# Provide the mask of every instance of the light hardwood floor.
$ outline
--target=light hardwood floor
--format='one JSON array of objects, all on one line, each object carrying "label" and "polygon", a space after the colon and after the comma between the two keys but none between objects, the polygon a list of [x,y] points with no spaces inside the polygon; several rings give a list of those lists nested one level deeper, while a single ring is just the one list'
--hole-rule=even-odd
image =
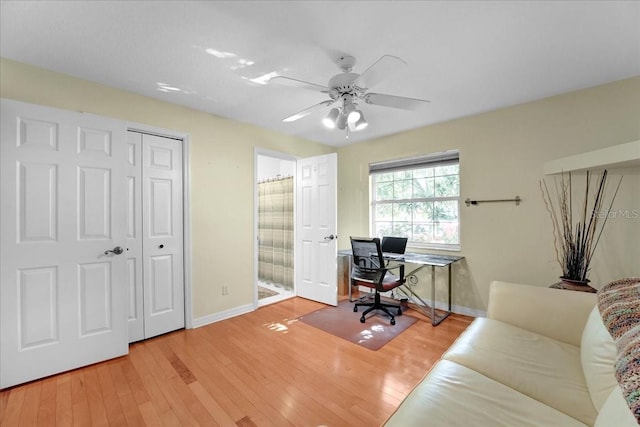
[{"label": "light hardwood floor", "polygon": [[196,329],[179,331],[130,345],[130,355],[6,390],[0,392],[0,425],[5,426],[54,426],[145,425],[282,426],[378,426],[385,420],[471,321],[469,317],[452,315],[435,329],[424,317],[409,309],[406,314],[418,316],[420,320],[378,351],[371,351],[328,334],[295,319],[323,306],[301,298],[293,298],[237,317]]}]

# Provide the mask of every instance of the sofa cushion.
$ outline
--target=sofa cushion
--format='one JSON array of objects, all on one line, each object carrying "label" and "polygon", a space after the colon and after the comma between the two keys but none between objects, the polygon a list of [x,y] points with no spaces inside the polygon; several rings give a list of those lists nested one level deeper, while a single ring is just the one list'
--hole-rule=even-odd
[{"label": "sofa cushion", "polygon": [[594,307],[588,319],[583,332],[582,343],[580,350],[582,367],[586,381],[594,407],[599,411],[613,390],[617,383],[614,373],[614,365],[616,358],[616,348],[615,343],[606,328],[603,322],[597,307]]},{"label": "sofa cushion", "polygon": [[[568,292],[564,290],[537,286],[523,285],[497,281],[493,281],[490,286],[490,290],[487,317],[492,319],[499,320],[554,339],[577,346],[581,346],[581,338],[585,323],[590,312],[596,303],[596,294],[584,292]],[[566,310],[569,305],[572,310]]]},{"label": "sofa cushion", "polygon": [[612,391],[602,407],[596,420],[594,427],[626,427],[639,426],[635,418],[629,409],[627,403],[624,398],[621,389],[616,386]]},{"label": "sofa cushion", "polygon": [[584,424],[563,413],[459,364],[441,359],[405,399],[401,405],[385,424],[386,427],[437,426],[455,427],[512,426],[584,426]]},{"label": "sofa cushion", "polygon": [[594,424],[597,414],[590,397],[582,370],[579,347],[549,338],[494,319],[477,318],[444,355],[443,359],[454,361],[562,412],[588,425]]}]

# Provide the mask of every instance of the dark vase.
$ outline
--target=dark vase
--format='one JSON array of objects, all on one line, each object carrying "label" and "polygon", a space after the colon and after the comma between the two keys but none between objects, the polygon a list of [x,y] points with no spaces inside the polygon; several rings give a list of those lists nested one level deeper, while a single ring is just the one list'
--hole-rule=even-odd
[{"label": "dark vase", "polygon": [[598,291],[589,285],[590,280],[578,280],[570,279],[560,276],[561,281],[550,286],[550,288],[570,290],[584,292],[595,293]]}]

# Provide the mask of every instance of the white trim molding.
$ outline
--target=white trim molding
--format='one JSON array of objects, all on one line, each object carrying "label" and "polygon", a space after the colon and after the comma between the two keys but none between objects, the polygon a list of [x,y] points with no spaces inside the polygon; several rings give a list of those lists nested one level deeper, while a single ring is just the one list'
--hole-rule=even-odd
[{"label": "white trim molding", "polygon": [[192,328],[196,328],[231,318],[254,311],[254,307],[253,304],[247,304],[240,306],[236,307],[213,314],[204,316],[199,318],[193,319]]}]

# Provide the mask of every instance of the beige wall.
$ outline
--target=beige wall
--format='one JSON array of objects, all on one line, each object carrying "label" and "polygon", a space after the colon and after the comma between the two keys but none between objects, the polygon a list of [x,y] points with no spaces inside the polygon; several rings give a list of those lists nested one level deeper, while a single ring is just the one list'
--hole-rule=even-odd
[{"label": "beige wall", "polygon": [[[481,311],[486,310],[489,281],[496,279],[546,286],[556,282],[560,272],[553,249],[551,223],[543,204],[539,187],[545,161],[640,139],[640,76],[618,82],[439,124],[338,149],[339,177],[339,248],[348,248],[350,235],[367,235],[369,231],[368,163],[455,149],[460,149],[461,175],[461,199],[499,199],[520,196],[523,204],[489,204],[467,207],[462,203],[460,208],[462,256],[467,259],[454,268],[454,305]],[[609,220],[606,231],[595,255],[591,277],[594,287],[623,276],[640,275],[640,219],[633,214],[640,212],[640,179],[638,168],[626,170],[624,180],[614,208],[628,214]],[[425,295],[429,276],[421,272],[416,290]],[[439,286],[444,285],[444,274],[438,274]]]},{"label": "beige wall", "polygon": [[[164,102],[8,60],[2,59],[0,63],[0,96],[16,100],[76,111],[82,111],[186,133],[190,136],[191,150],[191,174],[193,315],[196,319],[253,303],[254,287],[253,264],[254,162],[254,148],[258,147],[302,157],[334,152],[333,148]],[[221,284],[229,285],[229,295],[222,297]]]},{"label": "beige wall", "polygon": [[[454,268],[454,304],[476,310],[486,310],[489,280],[497,279],[542,285],[553,283],[559,274],[552,245],[550,222],[542,204],[538,186],[544,162],[560,157],[640,139],[640,81],[640,77],[449,122],[338,149],[339,177],[339,248],[348,248],[348,235],[368,235],[368,163],[376,161],[406,157],[456,148],[461,152],[461,198],[500,198],[518,195],[523,198],[523,205],[493,204],[471,207],[461,206],[462,252],[466,260]],[[64,75],[3,59],[0,63],[0,96],[70,110],[82,111],[173,130],[189,134],[191,143],[191,189],[193,248],[193,314],[196,319],[253,303],[253,270],[247,267],[253,258],[253,216],[254,146],[302,157],[333,152],[333,148]],[[597,253],[591,278],[596,286],[613,278],[640,274],[640,219],[619,217],[610,221]],[[614,209],[640,212],[640,174],[637,169],[628,170]],[[424,292],[428,276],[421,273],[417,292]],[[229,284],[229,296],[221,296],[221,284]],[[240,256],[228,257],[229,249]],[[438,278],[440,286],[445,278],[440,274]],[[215,187],[220,181],[228,185]],[[225,242],[224,249],[216,242]]]}]

